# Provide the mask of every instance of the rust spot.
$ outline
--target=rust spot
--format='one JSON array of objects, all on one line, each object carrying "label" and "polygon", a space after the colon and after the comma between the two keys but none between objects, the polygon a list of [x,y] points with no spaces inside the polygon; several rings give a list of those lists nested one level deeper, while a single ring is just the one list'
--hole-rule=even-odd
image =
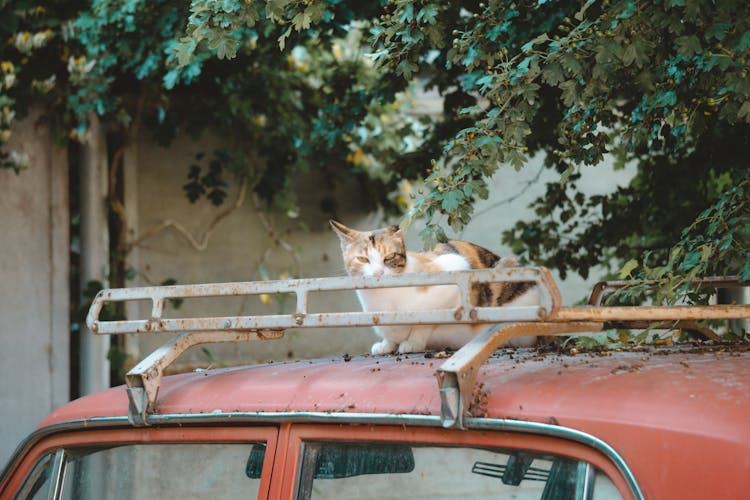
[{"label": "rust spot", "polygon": [[630,365],[624,364],[619,365],[615,368],[610,371],[611,374],[617,374],[626,372],[631,373],[638,371],[644,366],[639,363],[635,363]]},{"label": "rust spot", "polygon": [[372,319],[373,324],[376,325],[379,323],[379,316],[375,315],[374,315]]},{"label": "rust spot", "polygon": [[463,307],[459,307],[454,313],[454,318],[457,320],[461,320],[463,316]]},{"label": "rust spot", "polygon": [[488,399],[488,395],[482,382],[474,385],[472,392],[472,398],[469,404],[468,412],[471,416],[483,418],[487,417],[488,413],[488,409],[487,405]]},{"label": "rust spot", "polygon": [[90,325],[90,329],[93,333],[97,333],[99,328],[98,327],[98,322],[93,322],[91,326]]},{"label": "rust spot", "polygon": [[295,321],[297,325],[302,325],[304,321],[305,315],[301,313],[296,313],[294,316]]}]

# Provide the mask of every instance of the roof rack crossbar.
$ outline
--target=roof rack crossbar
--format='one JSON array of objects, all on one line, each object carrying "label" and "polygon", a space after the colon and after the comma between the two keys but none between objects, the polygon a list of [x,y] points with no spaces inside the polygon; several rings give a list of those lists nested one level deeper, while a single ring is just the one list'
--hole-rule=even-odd
[{"label": "roof rack crossbar", "polygon": [[281,338],[285,332],[278,330],[267,330],[265,331],[253,331],[239,332],[235,331],[215,332],[186,332],[176,337],[156,350],[130,370],[125,376],[128,387],[127,392],[129,400],[129,420],[133,426],[147,426],[147,415],[153,412],[160,385],[165,370],[173,361],[189,348],[200,344],[231,342],[241,342],[257,340],[268,340]]}]

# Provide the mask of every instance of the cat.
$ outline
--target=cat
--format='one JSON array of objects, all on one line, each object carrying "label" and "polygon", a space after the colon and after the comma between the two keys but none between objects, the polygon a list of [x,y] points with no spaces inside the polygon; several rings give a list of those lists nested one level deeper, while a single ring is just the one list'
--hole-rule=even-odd
[{"label": "cat", "polygon": [[[464,270],[495,267],[513,267],[517,265],[515,258],[501,258],[483,247],[467,242],[454,240],[438,245],[430,252],[410,252],[405,249],[404,236],[398,225],[370,231],[359,231],[349,228],[334,220],[329,221],[340,240],[342,255],[347,273],[351,276],[380,276],[419,272]],[[373,345],[370,352],[374,355],[397,353],[423,352],[427,349],[458,349],[489,326],[485,324],[458,324],[437,326],[374,326],[375,333],[383,339]],[[412,311],[457,308],[461,302],[458,287],[450,285],[391,288],[356,290],[362,308],[366,311]],[[512,306],[539,305],[539,289],[534,283],[526,282],[506,283],[481,283],[473,285],[471,303],[480,306]],[[528,346],[534,343],[535,337],[525,337],[512,342],[516,346]]]}]

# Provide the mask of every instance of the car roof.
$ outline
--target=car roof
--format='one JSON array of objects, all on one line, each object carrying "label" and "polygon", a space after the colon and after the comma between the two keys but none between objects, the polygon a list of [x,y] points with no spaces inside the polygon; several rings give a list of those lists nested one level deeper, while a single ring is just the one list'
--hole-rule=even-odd
[{"label": "car roof", "polygon": [[[730,436],[749,435],[747,417],[750,413],[750,353],[744,348],[715,346],[648,350],[591,352],[569,355],[526,349],[497,351],[480,369],[472,416],[551,422],[583,430],[606,422]],[[201,371],[164,377],[158,396],[155,414],[193,414],[247,412],[317,412],[440,415],[440,399],[434,371],[445,361],[430,353],[418,355],[349,357],[283,362]],[[128,402],[125,386],[120,386],[73,401],[52,413],[40,426],[72,420],[128,415]]]},{"label": "car roof", "polygon": [[[730,486],[739,492],[750,487],[750,427],[750,352],[746,344],[722,346],[596,352],[568,355],[525,349],[498,351],[480,368],[471,413],[479,418],[469,422],[469,428],[486,421],[490,428],[512,430],[520,425],[502,424],[510,420],[536,422],[573,430],[605,444],[622,458],[647,497],[670,491],[680,497],[706,498]],[[313,412],[319,421],[363,423],[358,417],[377,415],[433,416],[430,425],[439,425],[441,402],[435,372],[444,361],[439,355],[419,354],[294,361],[202,371],[164,377],[153,416],[164,418],[158,422],[167,425],[171,417],[181,425],[193,415],[212,425],[233,424],[253,413],[258,421],[307,421]],[[65,422],[84,420],[80,428],[101,417],[115,417],[120,427],[126,422],[128,399],[124,385],[72,401],[51,414],[40,426],[71,428]]]}]

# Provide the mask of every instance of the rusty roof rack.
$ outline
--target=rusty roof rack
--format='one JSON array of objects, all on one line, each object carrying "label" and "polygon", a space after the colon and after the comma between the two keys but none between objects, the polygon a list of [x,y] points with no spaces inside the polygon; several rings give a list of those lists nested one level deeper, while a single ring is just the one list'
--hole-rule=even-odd
[{"label": "rusty roof rack", "polygon": [[[126,374],[130,421],[134,425],[148,425],[148,415],[154,411],[159,388],[165,369],[188,348],[200,344],[274,339],[282,337],[286,329],[391,325],[483,323],[490,327],[459,350],[439,368],[437,376],[441,397],[441,419],[444,426],[461,428],[478,370],[495,349],[514,337],[528,335],[550,335],[600,331],[611,324],[621,327],[641,328],[645,322],[689,322],[701,319],[737,319],[750,317],[750,305],[640,307],[607,307],[595,306],[561,308],[560,293],[548,270],[542,267],[519,267],[402,275],[367,278],[337,277],[273,281],[163,286],[102,290],[93,301],[87,317],[87,326],[94,334],[122,334],[175,333],[179,335],[144,359]],[[309,295],[313,292],[455,284],[461,294],[459,308],[422,311],[339,312],[313,313],[308,310]],[[290,314],[269,314],[191,318],[164,318],[164,305],[167,300],[185,298],[246,296],[286,293],[296,294],[296,310]],[[540,290],[540,305],[509,307],[476,307],[469,302],[473,283],[535,282]],[[105,303],[151,300],[151,313],[149,319],[105,321],[98,318]],[[731,278],[712,279],[710,286],[748,286]],[[622,285],[616,282],[596,287],[591,299],[598,301],[601,294]]]}]

